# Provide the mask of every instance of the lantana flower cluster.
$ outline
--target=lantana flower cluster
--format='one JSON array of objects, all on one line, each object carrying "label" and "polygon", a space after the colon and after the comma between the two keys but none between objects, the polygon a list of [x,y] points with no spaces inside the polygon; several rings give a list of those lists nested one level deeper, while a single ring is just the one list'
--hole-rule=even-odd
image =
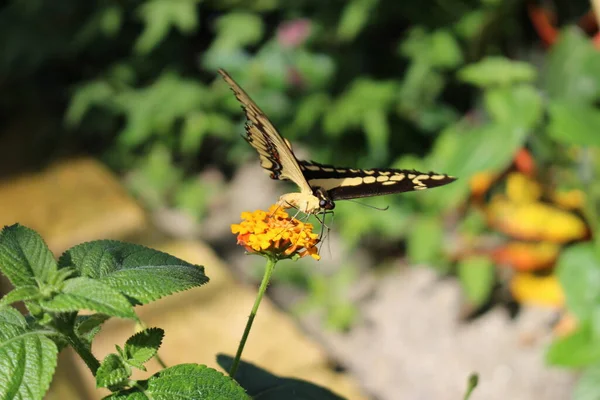
[{"label": "lantana flower cluster", "polygon": [[286,211],[279,206],[273,204],[268,211],[258,210],[251,212],[241,212],[242,223],[236,224],[231,224],[231,233],[238,234],[237,242],[250,252],[280,259],[305,257],[309,255],[316,260],[320,259],[317,246],[319,235],[313,232],[313,225],[290,217]]}]

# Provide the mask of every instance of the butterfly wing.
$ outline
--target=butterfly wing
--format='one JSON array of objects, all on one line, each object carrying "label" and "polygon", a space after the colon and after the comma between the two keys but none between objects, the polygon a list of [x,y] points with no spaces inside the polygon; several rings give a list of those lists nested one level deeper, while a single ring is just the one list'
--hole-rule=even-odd
[{"label": "butterfly wing", "polygon": [[443,174],[417,172],[413,170],[391,169],[374,169],[368,170],[360,169],[342,168],[301,160],[299,163],[304,175],[310,186],[314,188],[319,187],[327,191],[332,201],[374,196],[426,189],[444,185],[453,182],[456,178]]},{"label": "butterfly wing", "polygon": [[256,149],[259,154],[261,166],[270,173],[271,179],[286,180],[290,180],[297,184],[300,188],[302,193],[312,194],[312,189],[303,174],[297,159],[294,155],[288,142],[284,140],[267,117],[247,94],[224,70],[220,69],[219,72],[232,89],[236,97],[241,104],[247,118],[245,127],[246,131],[245,139]]}]

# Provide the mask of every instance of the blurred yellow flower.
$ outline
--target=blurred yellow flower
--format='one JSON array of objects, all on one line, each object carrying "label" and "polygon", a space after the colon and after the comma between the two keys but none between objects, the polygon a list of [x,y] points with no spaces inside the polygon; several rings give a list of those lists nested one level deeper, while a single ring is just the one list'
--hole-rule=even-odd
[{"label": "blurred yellow flower", "polygon": [[519,303],[524,304],[544,306],[560,308],[564,306],[565,302],[564,294],[562,288],[555,275],[538,277],[528,273],[518,273],[511,281],[510,286],[510,290],[513,296]]},{"label": "blurred yellow flower", "polygon": [[238,234],[237,243],[245,247],[248,252],[255,253],[278,259],[297,258],[309,255],[317,260],[321,259],[316,246],[319,241],[318,234],[313,233],[313,224],[305,223],[289,216],[282,208],[276,205],[272,205],[267,212],[259,209],[253,212],[243,212],[241,216],[242,222],[238,224],[231,224],[231,233]]}]

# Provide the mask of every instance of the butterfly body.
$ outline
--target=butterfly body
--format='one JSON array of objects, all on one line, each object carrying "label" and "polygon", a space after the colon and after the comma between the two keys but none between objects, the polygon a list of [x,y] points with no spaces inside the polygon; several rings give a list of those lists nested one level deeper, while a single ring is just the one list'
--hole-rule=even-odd
[{"label": "butterfly body", "polygon": [[418,172],[414,170],[392,169],[359,169],[338,167],[297,159],[289,142],[281,136],[266,116],[237,83],[223,70],[218,71],[232,89],[236,97],[241,104],[247,118],[245,140],[258,151],[261,165],[270,175],[272,179],[293,181],[300,188],[299,192],[283,194],[277,203],[284,208],[295,208],[307,214],[313,214],[333,209],[337,200],[367,197],[425,189],[452,183],[456,178],[443,174]]}]

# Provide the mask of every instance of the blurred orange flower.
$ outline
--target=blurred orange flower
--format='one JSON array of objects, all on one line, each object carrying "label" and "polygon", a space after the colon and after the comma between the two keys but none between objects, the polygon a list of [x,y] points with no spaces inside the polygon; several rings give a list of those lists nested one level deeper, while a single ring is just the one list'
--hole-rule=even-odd
[{"label": "blurred orange flower", "polygon": [[276,258],[277,259],[298,258],[309,255],[316,260],[320,259],[316,245],[319,241],[318,234],[313,233],[313,224],[305,223],[289,216],[280,206],[272,205],[267,212],[259,209],[253,212],[243,212],[241,216],[242,222],[238,224],[231,224],[231,233],[238,234],[237,243],[245,247],[248,252]]},{"label": "blurred orange flower", "polygon": [[531,271],[543,269],[552,266],[558,256],[560,248],[558,244],[546,242],[533,243],[521,242],[511,242],[493,251],[492,256],[495,262],[501,265],[507,265],[519,271]]}]

